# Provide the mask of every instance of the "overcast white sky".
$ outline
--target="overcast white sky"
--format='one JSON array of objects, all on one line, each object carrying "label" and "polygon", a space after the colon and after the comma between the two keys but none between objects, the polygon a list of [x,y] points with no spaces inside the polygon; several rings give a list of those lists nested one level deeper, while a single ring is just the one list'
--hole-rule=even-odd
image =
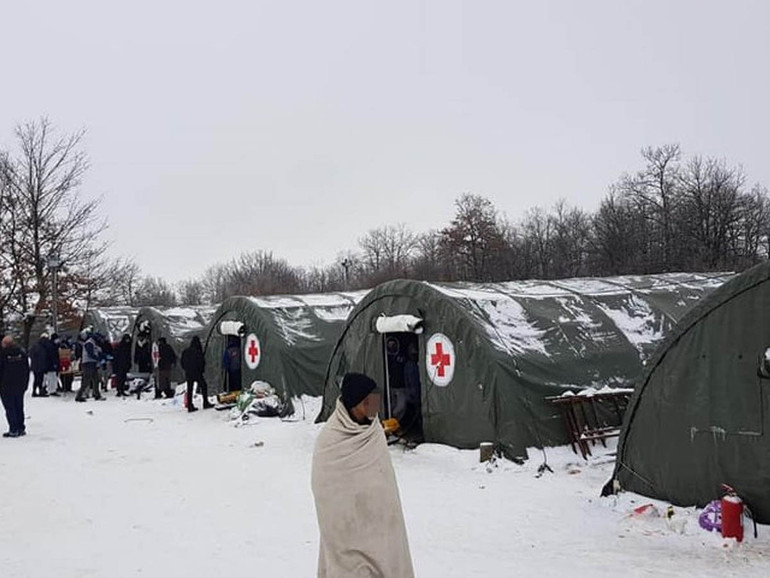
[{"label": "overcast white sky", "polygon": [[396,0],[380,1],[136,0],[118,3],[99,0],[4,2],[0,19],[0,146],[10,147],[15,124],[47,115],[63,132],[87,128],[86,148],[92,165],[83,189],[85,196],[102,195],[115,255],[133,256],[145,272],[174,281],[199,275],[208,266],[246,250],[267,249],[297,265],[328,263],[371,228],[403,222],[418,232],[446,225],[453,215],[453,202],[463,191],[484,194],[513,220],[535,205],[550,206],[560,198],[592,211],[620,173],[640,167],[640,147],[678,141],[686,153],[718,156],[744,167],[750,179],[770,186],[770,58],[770,1],[632,1]]}]

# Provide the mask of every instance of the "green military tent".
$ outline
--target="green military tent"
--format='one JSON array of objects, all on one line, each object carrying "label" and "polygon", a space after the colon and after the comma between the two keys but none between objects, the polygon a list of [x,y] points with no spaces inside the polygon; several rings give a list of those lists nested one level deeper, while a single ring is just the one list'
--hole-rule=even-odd
[{"label": "green military tent", "polygon": [[[268,382],[285,401],[304,394],[317,396],[321,394],[326,366],[332,349],[350,311],[363,296],[365,292],[346,292],[342,293],[247,297],[237,296],[226,299],[216,311],[208,328],[204,343],[206,355],[206,378],[211,386],[211,391],[236,391],[256,381]],[[223,366],[223,360],[227,347],[237,347],[240,352],[241,383],[228,383]]]},{"label": "green military tent", "polygon": [[701,505],[720,497],[720,483],[732,485],[747,501],[760,521],[770,523],[770,437],[764,437],[766,425],[770,436],[770,363],[766,352],[770,344],[770,263],[765,262],[739,275],[706,297],[686,315],[652,358],[627,410],[619,443],[613,482],[605,490],[618,487],[685,506]]},{"label": "green military tent", "polygon": [[[183,349],[188,346],[191,338],[196,335],[203,340],[206,328],[216,310],[214,306],[193,306],[189,307],[143,307],[138,310],[131,329],[133,351],[138,340],[144,338],[149,339],[155,352],[158,338],[165,337],[168,343],[173,349],[179,358]],[[178,361],[172,373],[172,380],[176,382],[182,382],[185,377]]]},{"label": "green military tent", "polygon": [[110,342],[114,343],[119,341],[124,333],[131,334],[134,322],[138,313],[138,308],[128,307],[101,307],[89,309],[85,312],[81,326],[81,330],[89,326],[96,332],[106,337]]},{"label": "green military tent", "polygon": [[403,280],[388,281],[372,290],[354,309],[332,355],[326,377],[323,406],[319,420],[325,420],[333,410],[342,377],[348,371],[365,372],[386,387],[384,414],[389,415],[393,389],[404,386],[407,354],[417,358],[420,386],[418,414],[422,418],[423,439],[469,449],[484,441],[495,442],[510,457],[525,457],[527,448],[566,443],[566,434],[558,414],[545,397],[590,387],[628,386],[642,374],[643,363],[690,306],[725,280],[724,274],[681,274],[516,282],[492,284],[442,284]]}]

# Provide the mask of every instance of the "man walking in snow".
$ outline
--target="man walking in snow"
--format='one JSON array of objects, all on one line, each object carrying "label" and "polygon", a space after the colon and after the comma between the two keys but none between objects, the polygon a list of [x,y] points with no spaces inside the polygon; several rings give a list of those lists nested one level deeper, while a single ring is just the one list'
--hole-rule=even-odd
[{"label": "man walking in snow", "polygon": [[398,488],[383,430],[377,416],[380,407],[381,395],[376,383],[365,374],[349,373],[344,376],[336,409],[319,434],[313,455],[311,483],[314,496],[320,533],[318,578],[351,578],[374,576],[385,578],[410,578],[414,576]]},{"label": "man walking in snow", "polygon": [[16,346],[11,336],[5,336],[2,340],[0,354],[0,398],[5,409],[10,431],[3,433],[3,437],[14,438],[26,435],[25,420],[23,403],[24,395],[28,385],[30,368],[27,355],[23,350]]}]

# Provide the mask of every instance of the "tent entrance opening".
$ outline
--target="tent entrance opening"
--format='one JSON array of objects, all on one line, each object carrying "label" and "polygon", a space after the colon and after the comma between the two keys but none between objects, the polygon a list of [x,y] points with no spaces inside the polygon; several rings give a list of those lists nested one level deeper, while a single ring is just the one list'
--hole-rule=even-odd
[{"label": "tent entrance opening", "polygon": [[241,358],[241,337],[237,335],[226,335],[224,342],[225,346],[222,359],[225,382],[225,386],[224,390],[228,392],[240,391],[242,383]]},{"label": "tent entrance opening", "polygon": [[419,372],[419,356],[418,335],[410,332],[383,333],[383,345],[385,360],[385,390],[383,394],[383,414],[388,418],[396,418],[401,426],[398,435],[416,439],[422,438],[421,390]]}]

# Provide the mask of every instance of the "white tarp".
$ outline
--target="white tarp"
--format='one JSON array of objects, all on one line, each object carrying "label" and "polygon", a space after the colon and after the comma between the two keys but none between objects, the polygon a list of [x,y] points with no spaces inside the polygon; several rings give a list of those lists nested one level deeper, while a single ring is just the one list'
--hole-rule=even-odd
[{"label": "white tarp", "polygon": [[423,319],[414,316],[406,315],[387,316],[383,315],[377,318],[375,325],[376,331],[381,334],[388,333],[395,333],[404,332],[420,334],[423,332]]},{"label": "white tarp", "polygon": [[229,320],[231,321],[222,321],[220,325],[220,333],[223,335],[240,336],[244,331],[244,325],[242,322]]}]

